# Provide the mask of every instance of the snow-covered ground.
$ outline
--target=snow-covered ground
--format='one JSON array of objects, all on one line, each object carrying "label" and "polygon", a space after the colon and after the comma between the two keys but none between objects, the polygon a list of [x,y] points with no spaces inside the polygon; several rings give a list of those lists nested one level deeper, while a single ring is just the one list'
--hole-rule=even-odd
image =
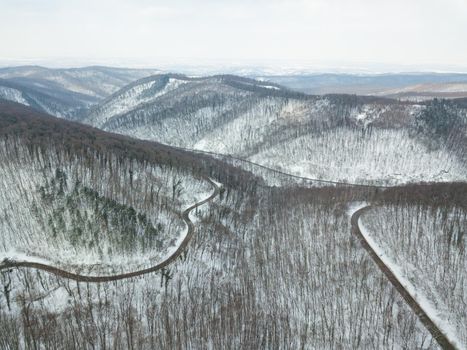
[{"label": "snow-covered ground", "polygon": [[290,141],[280,143],[272,147],[266,149],[248,158],[253,162],[295,175],[318,179],[346,182],[392,185],[409,182],[452,181],[467,181],[467,168],[450,152],[442,148],[435,150],[430,150],[417,139],[412,137],[405,130],[389,130],[355,131],[342,128],[318,134],[312,134],[300,137]]},{"label": "snow-covered ground", "polygon": [[254,92],[240,87],[250,85],[259,88],[268,86],[260,82],[256,83],[239,81],[231,86],[220,78],[197,78],[193,80],[180,80],[174,77],[168,78],[166,85],[159,89],[151,89],[163,79],[159,77],[135,85],[115,95],[89,115],[86,122],[110,131],[176,146],[237,156],[274,169],[304,177],[334,181],[369,184],[392,185],[413,182],[463,181],[467,179],[467,166],[457,159],[453,152],[442,145],[435,149],[414,130],[415,117],[424,106],[378,102],[362,102],[352,97],[317,97],[301,98],[285,95],[258,95]]},{"label": "snow-covered ground", "polygon": [[[341,206],[315,204],[311,201],[302,202],[280,196],[266,197],[261,189],[256,198],[230,189],[229,196],[217,197],[196,227],[197,233],[185,255],[162,272],[112,283],[92,284],[78,284],[49,275],[28,270],[11,272],[10,312],[4,295],[0,289],[0,312],[14,320],[18,320],[20,329],[24,329],[21,317],[27,311],[37,318],[36,327],[43,327],[52,321],[56,324],[46,334],[55,335],[60,332],[85,334],[87,341],[98,347],[120,344],[137,344],[140,349],[167,348],[241,348],[246,344],[252,348],[269,348],[286,349],[295,348],[328,349],[340,348],[363,349],[438,349],[436,343],[363,251],[352,242],[348,217]],[[272,331],[270,338],[258,336]],[[13,332],[8,339],[17,337]],[[121,332],[113,331],[118,326]]]},{"label": "snow-covered ground", "polygon": [[155,89],[156,80],[153,80],[133,86],[123,92],[100,106],[98,111],[91,115],[92,125],[102,126],[108,119],[114,116],[125,113],[142,105],[148,103],[155,101],[159,97],[177,88],[182,85],[187,83],[187,81],[170,77],[163,87]]},{"label": "snow-covered ground", "polygon": [[429,316],[458,349],[467,349],[467,316],[465,307],[467,299],[467,259],[462,250],[463,241],[462,231],[467,223],[467,213],[459,208],[443,209],[444,208],[432,209],[421,206],[410,206],[406,207],[375,207],[361,217],[359,223],[360,230],[370,245]]},{"label": "snow-covered ground", "polygon": [[28,106],[29,104],[27,100],[25,99],[20,91],[16,89],[2,86],[0,86],[0,98],[1,98],[15,102],[26,105]]},{"label": "snow-covered ground", "polygon": [[[113,166],[101,166],[99,162],[89,166],[77,159],[71,159],[65,163],[61,163],[62,156],[52,150],[44,155],[42,160],[36,159],[18,144],[20,155],[17,159],[3,163],[0,169],[0,260],[34,261],[41,259],[55,266],[91,274],[123,272],[155,265],[176,248],[186,227],[180,215],[184,209],[208,196],[212,191],[212,187],[207,181],[194,178],[189,174],[157,165],[151,166],[137,163],[123,163],[113,159]],[[11,146],[4,143],[0,149],[0,158],[5,160]]]}]

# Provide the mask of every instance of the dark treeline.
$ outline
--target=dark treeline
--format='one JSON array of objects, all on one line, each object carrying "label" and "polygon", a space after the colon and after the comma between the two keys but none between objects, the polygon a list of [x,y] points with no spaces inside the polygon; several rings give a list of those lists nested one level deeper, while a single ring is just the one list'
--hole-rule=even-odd
[{"label": "dark treeline", "polygon": [[40,113],[20,104],[5,101],[0,99],[0,137],[18,139],[25,143],[32,153],[44,153],[51,145],[70,155],[80,155],[85,159],[91,159],[100,158],[104,161],[112,156],[122,159],[134,159],[138,161],[160,164],[175,168],[181,168],[192,173],[194,177],[211,176],[216,177],[227,186],[240,187],[250,186],[252,182],[261,181],[252,174],[219,161],[211,157],[193,153],[154,142],[138,140],[126,136],[109,133],[95,128],[74,122],[64,120]]},{"label": "dark treeline", "polygon": [[383,204],[423,204],[436,207],[451,205],[467,208],[467,183],[463,182],[457,183],[430,183],[412,184],[383,188],[375,186],[353,186],[339,185],[316,188],[291,187],[286,189],[282,188],[274,188],[272,192],[278,196],[297,203],[308,200],[325,204],[338,203],[346,203],[354,201],[365,201]]}]

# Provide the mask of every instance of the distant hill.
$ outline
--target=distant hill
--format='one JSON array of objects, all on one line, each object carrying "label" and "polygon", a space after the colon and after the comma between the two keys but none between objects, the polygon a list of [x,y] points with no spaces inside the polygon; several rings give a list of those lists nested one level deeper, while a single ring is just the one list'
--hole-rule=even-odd
[{"label": "distant hill", "polygon": [[193,78],[177,74],[166,74],[148,77],[137,81],[123,88],[92,108],[87,116],[83,118],[83,122],[105,130],[183,147],[206,149],[227,153],[246,156],[255,152],[260,148],[308,133],[345,125],[366,125],[370,123],[374,125],[400,127],[410,122],[405,116],[415,107],[409,103],[400,103],[396,101],[378,97],[363,97],[344,95],[313,96],[295,92],[280,85],[231,75],[223,75]]},{"label": "distant hill", "polygon": [[181,75],[166,74],[149,77],[133,83],[112,95],[92,109],[82,121],[104,130],[176,146],[233,155],[297,175],[316,178],[343,181],[398,184],[404,182],[458,180],[465,178],[465,164],[457,159],[456,153],[462,158],[461,152],[447,150],[448,144],[454,148],[452,139],[435,140],[418,131],[417,118],[426,109],[425,105],[372,96],[333,95],[317,96],[303,94],[273,83],[228,75],[192,78]]},{"label": "distant hill", "polygon": [[158,70],[113,68],[107,67],[92,67],[61,69],[53,69],[37,66],[19,66],[21,67],[0,68],[0,97],[30,106],[37,110],[60,117],[70,119],[78,119],[83,112],[91,106],[134,80],[156,73]]},{"label": "distant hill", "polygon": [[136,120],[145,117],[141,114],[151,114],[154,121],[158,119],[155,115],[171,118],[211,108],[236,101],[243,104],[252,97],[263,98],[270,97],[297,97],[306,98],[301,94],[293,92],[275,84],[263,83],[250,79],[226,75],[193,78],[178,74],[163,74],[142,79],[127,86],[110,96],[91,111],[84,121],[92,125],[109,130],[123,126],[126,120],[132,119],[136,123],[142,123]]},{"label": "distant hill", "polygon": [[42,112],[66,119],[76,119],[80,114],[85,112],[88,108],[100,100],[95,97],[67,90],[53,82],[47,81],[38,82],[27,78],[16,78],[14,79],[0,79],[0,98],[23,104]]},{"label": "distant hill", "polygon": [[321,74],[299,75],[282,75],[256,76],[258,79],[277,83],[294,90],[310,94],[327,94],[334,93],[368,95],[375,95],[412,100],[418,100],[427,99],[435,97],[454,98],[467,96],[467,74],[442,73],[406,73],[402,74],[384,74],[366,75],[344,74]]},{"label": "distant hill", "polygon": [[66,90],[98,98],[104,98],[133,81],[160,72],[155,69],[135,69],[95,66],[79,68],[61,68],[55,69],[38,66],[20,66],[18,67],[0,68],[0,78],[17,80],[19,78],[33,82],[40,83],[45,81],[52,82]]}]

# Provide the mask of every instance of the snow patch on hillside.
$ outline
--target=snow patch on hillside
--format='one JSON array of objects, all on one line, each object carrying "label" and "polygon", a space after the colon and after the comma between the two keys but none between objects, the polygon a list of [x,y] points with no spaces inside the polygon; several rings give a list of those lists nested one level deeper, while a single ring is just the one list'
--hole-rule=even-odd
[{"label": "snow patch on hillside", "polygon": [[16,89],[7,87],[0,86],[0,98],[15,102],[29,106],[29,104],[27,100],[23,97],[22,92]]},{"label": "snow patch on hillside", "polygon": [[259,85],[262,87],[268,89],[275,90],[279,90],[281,89],[275,86],[267,85]]},{"label": "snow patch on hillside", "polygon": [[205,151],[214,149],[217,152],[225,154],[229,151],[226,145],[221,138],[217,138],[215,139],[203,139],[199,141],[195,144],[193,148],[196,150],[200,150]]},{"label": "snow patch on hillside", "polygon": [[365,127],[366,127],[374,121],[378,119],[381,115],[383,113],[389,108],[385,107],[379,107],[371,105],[364,105],[364,106],[358,109],[356,109],[352,110],[351,117],[355,118],[355,120],[361,124]]},{"label": "snow patch on hillside", "polygon": [[48,80],[52,81],[58,84],[63,88],[67,90],[86,95],[96,97],[102,97],[94,91],[85,87],[83,84],[79,84],[75,82],[72,81],[73,79],[60,74],[56,74],[58,75],[49,75]]},{"label": "snow patch on hillside", "polygon": [[9,261],[10,262],[25,262],[25,261],[29,262],[45,264],[50,264],[49,260],[32,255],[30,255],[24,252],[12,247],[7,251],[0,251],[0,265],[5,262]]},{"label": "snow patch on hillside", "polygon": [[346,212],[350,219],[352,217],[354,213],[363,208],[369,205],[369,203],[365,201],[359,201],[357,202],[353,202],[349,203],[348,207]]},{"label": "snow patch on hillside", "polygon": [[136,85],[116,96],[103,105],[91,118],[96,125],[101,125],[112,117],[128,112],[143,104],[153,102],[159,97],[166,94],[171,91],[188,82],[189,81],[174,78],[170,78],[163,88],[157,91],[153,92],[151,90],[157,82],[154,80]]}]

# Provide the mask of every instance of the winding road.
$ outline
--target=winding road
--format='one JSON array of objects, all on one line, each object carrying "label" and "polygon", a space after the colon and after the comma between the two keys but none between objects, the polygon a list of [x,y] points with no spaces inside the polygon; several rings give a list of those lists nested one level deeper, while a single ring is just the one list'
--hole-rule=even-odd
[{"label": "winding road", "polygon": [[144,269],[126,273],[104,276],[90,276],[77,274],[49,265],[40,263],[23,261],[10,261],[0,264],[0,271],[2,270],[23,267],[28,268],[32,268],[45,271],[52,274],[80,282],[97,283],[115,281],[139,276],[158,271],[166,267],[178,258],[186,248],[193,236],[195,227],[193,222],[190,220],[189,215],[192,210],[210,201],[220,193],[220,186],[207,177],[207,181],[213,186],[214,190],[212,194],[203,200],[192,205],[183,211],[182,218],[185,222],[188,228],[186,236],[178,247],[168,258],[154,266]]},{"label": "winding road", "polygon": [[[210,201],[218,195],[221,187],[209,178],[206,180],[213,186],[214,190],[212,194],[203,200],[192,205],[182,212],[182,217],[188,228],[186,236],[176,250],[166,259],[154,266],[144,269],[126,273],[104,276],[90,276],[77,274],[49,265],[40,263],[23,261],[8,261],[0,265],[0,270],[15,268],[33,268],[44,271],[66,278],[80,282],[95,283],[115,281],[139,276],[158,271],[166,267],[177,259],[183,252],[193,237],[195,228],[194,223],[190,220],[189,215],[192,210]],[[456,348],[439,328],[432,320],[418,303],[401,283],[397,277],[378,255],[368,242],[362,233],[359,226],[359,220],[362,214],[373,208],[370,206],[366,206],[354,212],[351,217],[351,224],[352,232],[359,240],[363,247],[369,254],[372,259],[400,294],[432,336],[443,349],[452,350]]]},{"label": "winding road", "polygon": [[420,305],[400,282],[397,277],[391,270],[382,260],[368,242],[362,233],[359,226],[359,220],[362,214],[373,208],[370,206],[366,206],[359,209],[352,214],[351,221],[352,233],[359,239],[364,249],[368,252],[372,259],[404,299],[422,323],[442,348],[448,350],[457,349],[427,314]]}]

